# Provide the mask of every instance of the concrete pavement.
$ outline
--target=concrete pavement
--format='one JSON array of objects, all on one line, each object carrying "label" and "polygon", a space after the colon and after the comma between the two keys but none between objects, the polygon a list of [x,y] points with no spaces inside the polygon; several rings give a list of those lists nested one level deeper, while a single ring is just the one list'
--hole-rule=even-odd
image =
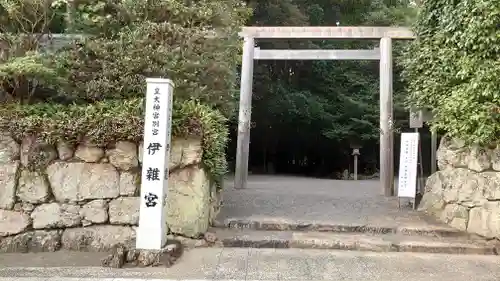
[{"label": "concrete pavement", "polygon": [[407,203],[399,208],[397,197],[386,197],[381,194],[380,182],[376,180],[335,180],[285,176],[253,175],[248,178],[247,189],[238,190],[233,188],[231,180],[227,180],[223,195],[224,200],[222,210],[217,218],[216,227],[209,231],[215,233],[225,247],[294,248],[310,248],[376,251],[443,253],[450,254],[485,254],[496,255],[500,246],[496,243],[462,232],[432,218],[423,213],[413,210]]},{"label": "concrete pavement", "polygon": [[380,180],[334,180],[287,176],[253,175],[248,177],[248,184],[246,189],[234,189],[232,179],[227,179],[223,194],[223,207],[217,219],[220,223],[228,224],[239,221],[272,221],[276,224],[353,225],[362,225],[366,227],[385,228],[397,228],[407,225],[418,225],[423,228],[446,227],[442,224],[424,219],[421,214],[410,209],[407,200],[401,200],[405,203],[405,208],[398,209],[398,202],[396,197],[386,197],[381,194]]},{"label": "concrete pavement", "polygon": [[288,249],[222,248],[201,248],[188,251],[173,268],[136,268],[114,269],[97,267],[98,256],[78,262],[80,253],[45,253],[22,255],[24,254],[0,254],[0,281],[46,281],[50,280],[67,281],[88,281],[92,280],[121,281],[145,280],[152,281],[156,279],[163,280],[328,280],[357,281],[361,280],[380,281],[435,281],[495,281],[500,280],[500,258],[496,256],[428,254],[406,253],[386,253],[343,251]]},{"label": "concrete pavement", "polygon": [[[113,269],[100,267],[100,261],[107,253],[66,252],[19,254],[0,254],[0,281],[92,281],[97,280],[106,281],[235,280],[308,280],[357,281],[500,281],[500,258],[496,255],[459,255],[422,253],[346,251],[288,248],[284,249],[270,248],[244,248],[200,248],[187,251],[173,268],[135,268]],[[398,210],[396,198],[386,198],[380,195],[378,181],[339,181],[286,177],[252,176],[246,190],[234,190],[230,186],[224,190],[224,206],[218,220],[228,225],[241,221],[260,222],[248,224],[252,231],[261,231],[269,236],[275,232],[269,230],[292,230],[291,241],[296,241],[297,237],[306,235],[306,241],[339,244],[365,245],[374,246],[359,233],[372,229],[397,234],[403,229],[416,229],[428,235],[436,232],[433,246],[442,245],[439,240],[443,233],[454,234],[446,226],[427,220],[418,213],[408,209]],[[331,228],[328,232],[311,236],[311,231],[325,230],[325,226]],[[348,231],[338,231],[338,225],[353,227]],[[389,240],[390,245],[401,245],[402,241]],[[446,241],[453,242],[455,238],[446,236]],[[260,239],[255,233],[249,239]],[[375,234],[372,238],[381,238]]]}]

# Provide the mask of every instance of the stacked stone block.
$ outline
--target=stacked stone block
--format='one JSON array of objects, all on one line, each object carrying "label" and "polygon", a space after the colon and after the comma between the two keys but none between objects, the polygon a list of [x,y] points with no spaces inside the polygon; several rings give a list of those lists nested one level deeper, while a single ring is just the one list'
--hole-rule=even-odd
[{"label": "stacked stone block", "polygon": [[[6,134],[0,134],[0,252],[54,251],[61,248],[72,250],[106,251],[118,244],[131,245],[135,244],[135,230],[138,225],[140,200],[139,195],[143,144],[125,141],[119,141],[107,147],[102,147],[85,142],[74,145],[67,143],[62,143],[52,146],[33,137],[27,137],[19,141]],[[195,238],[204,234],[220,209],[220,193],[215,187],[202,164],[203,149],[200,138],[173,139],[170,160],[169,188],[164,209],[167,215],[167,223],[172,234]]]},{"label": "stacked stone block", "polygon": [[437,153],[439,171],[429,177],[426,184],[426,192],[420,205],[420,209],[434,215],[442,221],[458,229],[489,238],[495,238],[500,239],[500,146],[492,147],[468,146],[458,140],[443,138]]}]

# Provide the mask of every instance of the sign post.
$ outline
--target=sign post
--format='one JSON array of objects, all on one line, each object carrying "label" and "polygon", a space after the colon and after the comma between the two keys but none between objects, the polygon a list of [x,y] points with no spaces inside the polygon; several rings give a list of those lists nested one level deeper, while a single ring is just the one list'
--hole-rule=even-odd
[{"label": "sign post", "polygon": [[168,167],[171,137],[172,108],[173,94],[173,83],[171,80],[158,78],[147,78],[146,106],[145,111],[143,155],[141,181],[140,200],[140,209],[139,226],[137,232],[136,249],[160,250],[165,245],[167,234],[166,215],[164,211],[164,203],[168,190]]},{"label": "sign post", "polygon": [[414,209],[415,207],[415,203],[417,183],[417,167],[419,155],[419,132],[413,133],[401,133],[401,140],[400,163],[399,168],[398,191],[398,203],[400,198],[413,198]]}]

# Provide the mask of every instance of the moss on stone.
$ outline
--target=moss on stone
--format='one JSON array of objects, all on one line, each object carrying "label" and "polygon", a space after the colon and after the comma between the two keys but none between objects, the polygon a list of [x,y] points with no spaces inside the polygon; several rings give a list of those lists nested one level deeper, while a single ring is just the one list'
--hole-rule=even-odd
[{"label": "moss on stone", "polygon": [[[123,140],[138,142],[143,138],[144,116],[144,99],[137,98],[122,100],[108,100],[91,104],[81,104],[66,105],[47,103],[42,103],[26,105],[14,104],[1,104],[0,130],[8,132],[17,139],[21,139],[30,135],[34,136],[54,145],[61,141],[76,143],[84,140],[103,146]],[[202,138],[203,152],[202,163],[216,184],[221,187],[222,177],[228,169],[225,157],[225,148],[227,143],[228,131],[226,124],[226,119],[219,111],[198,102],[192,100],[173,103],[172,137],[185,137],[194,136]]]}]

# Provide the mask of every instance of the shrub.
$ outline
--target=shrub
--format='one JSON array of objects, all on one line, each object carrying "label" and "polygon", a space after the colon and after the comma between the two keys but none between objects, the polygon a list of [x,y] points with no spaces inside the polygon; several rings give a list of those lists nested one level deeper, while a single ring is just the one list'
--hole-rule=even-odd
[{"label": "shrub", "polygon": [[76,43],[59,54],[58,59],[69,72],[68,80],[71,88],[66,91],[73,94],[74,99],[83,99],[90,102],[111,98],[126,98],[142,96],[145,91],[144,77],[167,77],[175,81],[176,89],[176,98],[185,100],[194,98],[221,109],[227,117],[234,112],[237,69],[239,59],[240,41],[237,35],[241,25],[249,15],[249,10],[239,1],[218,1],[214,0],[194,1],[187,5],[182,1],[163,0],[149,1],[109,1],[94,0],[90,1],[77,1],[75,5],[76,12],[73,31],[89,35],[87,39]]},{"label": "shrub", "polygon": [[[77,142],[85,139],[104,146],[119,140],[139,141],[143,138],[144,114],[144,100],[140,98],[125,100],[108,100],[90,104],[76,105],[65,105],[46,103],[27,105],[10,103],[1,105],[0,130],[9,132],[16,138],[20,139],[29,135],[35,135],[51,144],[55,144],[59,141]],[[214,180],[220,188],[222,176],[226,173],[227,167],[225,156],[225,147],[227,142],[228,132],[226,125],[226,119],[220,112],[198,102],[192,100],[180,102],[175,100],[173,107],[172,133],[174,137],[197,136],[202,137],[203,147],[203,163]]]},{"label": "shrub", "polygon": [[[2,84],[0,96],[0,101],[6,102],[14,100],[18,100],[22,103],[30,103],[35,100],[40,99],[43,95],[42,89],[51,89],[57,92],[59,88],[65,81],[58,75],[58,70],[44,64],[44,57],[36,52],[28,52],[23,55],[25,56],[7,58],[0,66],[0,80]],[[56,95],[50,95],[51,98]]]},{"label": "shrub", "polygon": [[50,91],[54,96],[58,96],[65,80],[61,75],[60,70],[54,65],[52,57],[42,53],[40,49],[43,43],[47,38],[47,33],[52,26],[60,20],[57,11],[50,8],[50,1],[44,0],[34,0],[30,1],[18,0],[0,0],[0,83],[0,101],[4,102],[12,100],[18,100],[27,103],[46,98],[50,98]]},{"label": "shrub", "polygon": [[107,99],[127,98],[143,96],[145,89],[145,77],[172,77],[176,86],[176,98],[185,100],[195,98],[207,104],[213,105],[227,113],[231,111],[234,106],[234,91],[236,80],[236,57],[238,48],[215,38],[206,38],[206,33],[196,29],[188,29],[169,23],[143,23],[131,28],[124,28],[117,34],[118,38],[114,39],[102,38],[90,38],[74,44],[72,48],[63,51],[58,57],[69,74],[68,80],[72,87],[67,91],[73,94],[74,99],[84,99],[89,102]]},{"label": "shrub", "polygon": [[415,27],[417,38],[407,51],[404,76],[409,85],[409,105],[432,109],[435,115],[432,129],[445,131],[452,137],[460,138],[469,143],[490,144],[500,141],[500,7],[497,0],[471,1],[428,0],[423,2]]},{"label": "shrub", "polygon": [[[0,0],[0,24],[2,37],[0,41],[0,98],[1,104],[0,130],[8,131],[19,138],[31,133],[48,142],[90,140],[96,143],[105,144],[121,140],[137,140],[142,138],[143,118],[143,99],[147,77],[169,77],[176,84],[173,117],[173,136],[180,137],[193,134],[202,137],[204,146],[203,163],[219,185],[227,167],[224,152],[227,141],[226,117],[234,114],[236,76],[239,57],[240,43],[236,33],[250,14],[243,1],[235,0],[220,1],[216,0],[189,1],[175,0],[133,1],[129,0],[31,0]],[[47,48],[46,44],[51,32],[64,30],[84,35],[71,42],[67,41],[64,48]]]},{"label": "shrub", "polygon": [[[172,79],[176,86],[176,98],[183,100],[195,99],[218,108],[227,116],[234,115],[240,43],[237,33],[250,14],[243,1],[235,0],[220,1],[214,0],[193,1],[171,0],[138,1],[122,0],[92,0],[88,1],[46,0],[0,0],[0,29],[2,36],[2,56],[2,74],[3,96],[29,96],[29,101],[58,101],[84,103],[113,99],[142,97],[145,91],[145,77],[166,77]],[[76,40],[65,48],[42,53],[44,43],[52,29],[59,30],[62,26],[54,27],[55,23],[67,26],[70,31],[85,35],[83,39]],[[39,92],[43,92],[43,99],[31,99]],[[30,51],[30,58],[22,58]],[[66,17],[68,24],[60,22]],[[61,98],[61,93],[66,93],[66,98]],[[28,67],[24,66],[25,61],[29,63]]]}]

